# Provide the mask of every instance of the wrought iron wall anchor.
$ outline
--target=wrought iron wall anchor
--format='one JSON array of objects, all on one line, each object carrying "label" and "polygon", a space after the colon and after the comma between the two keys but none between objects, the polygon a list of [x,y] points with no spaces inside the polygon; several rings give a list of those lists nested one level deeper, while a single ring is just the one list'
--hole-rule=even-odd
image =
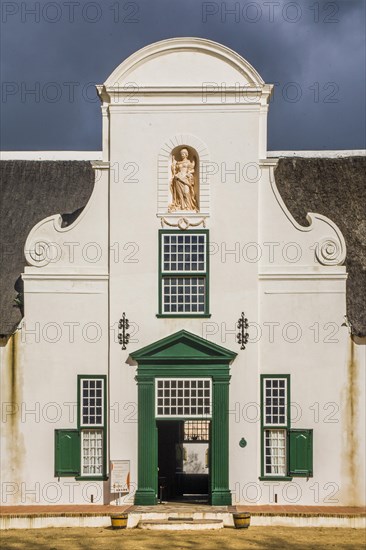
[{"label": "wrought iron wall anchor", "polygon": [[122,317],[119,321],[118,326],[118,340],[120,345],[122,345],[122,350],[126,350],[126,347],[129,342],[130,338],[130,334],[126,332],[129,329],[130,325],[128,320],[125,315],[125,312],[123,312]]},{"label": "wrought iron wall anchor", "polygon": [[241,331],[237,333],[237,342],[242,345],[241,346],[240,350],[244,350],[249,338],[249,335],[247,331],[246,333],[246,329],[248,329],[249,323],[248,325],[248,320],[245,316],[243,311],[237,323],[237,328]]}]

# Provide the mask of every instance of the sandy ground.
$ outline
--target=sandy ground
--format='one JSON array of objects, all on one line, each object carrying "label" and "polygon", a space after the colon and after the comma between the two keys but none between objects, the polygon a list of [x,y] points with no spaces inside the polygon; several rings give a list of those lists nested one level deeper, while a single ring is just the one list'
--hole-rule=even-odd
[{"label": "sandy ground", "polygon": [[174,532],[131,530],[113,530],[109,528],[64,528],[21,530],[9,530],[0,532],[0,550],[73,550],[97,548],[99,550],[189,550],[195,548],[207,550],[223,550],[270,549],[311,550],[315,549],[354,550],[364,549],[366,542],[366,532],[360,529],[337,528],[294,528],[272,527],[251,527],[246,530],[224,529],[217,531],[186,531]]}]

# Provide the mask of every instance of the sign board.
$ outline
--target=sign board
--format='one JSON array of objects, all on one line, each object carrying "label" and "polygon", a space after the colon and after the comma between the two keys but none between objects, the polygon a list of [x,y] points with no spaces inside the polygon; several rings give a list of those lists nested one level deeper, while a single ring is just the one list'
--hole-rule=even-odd
[{"label": "sign board", "polygon": [[129,493],[130,489],[130,460],[112,460],[110,463],[110,491],[113,493]]}]

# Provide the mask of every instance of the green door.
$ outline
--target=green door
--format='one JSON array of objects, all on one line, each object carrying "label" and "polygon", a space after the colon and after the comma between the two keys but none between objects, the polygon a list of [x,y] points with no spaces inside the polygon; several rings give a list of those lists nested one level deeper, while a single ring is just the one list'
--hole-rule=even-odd
[{"label": "green door", "polygon": [[[229,399],[230,365],[237,354],[183,330],[170,336],[132,353],[131,358],[138,363],[137,375],[138,395],[138,487],[135,497],[135,505],[153,505],[157,503],[158,485],[157,452],[158,441],[156,421],[155,386],[155,378],[166,379],[210,379],[212,383],[212,409],[210,447],[210,492],[212,505],[231,505],[231,493],[229,489],[229,424],[228,419]],[[180,419],[189,418],[182,415]]]}]

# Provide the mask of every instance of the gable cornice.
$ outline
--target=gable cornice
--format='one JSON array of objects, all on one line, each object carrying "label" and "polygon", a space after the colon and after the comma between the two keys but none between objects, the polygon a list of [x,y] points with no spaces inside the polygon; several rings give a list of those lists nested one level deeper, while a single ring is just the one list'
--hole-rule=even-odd
[{"label": "gable cornice", "polygon": [[[230,364],[238,354],[185,330],[182,330],[175,333],[131,353],[130,357],[139,364],[171,364],[172,362],[179,363],[196,362],[213,364],[222,363]],[[197,355],[192,354],[187,357],[179,354],[176,356],[167,356],[162,353],[178,344],[183,344],[197,350]]]}]

